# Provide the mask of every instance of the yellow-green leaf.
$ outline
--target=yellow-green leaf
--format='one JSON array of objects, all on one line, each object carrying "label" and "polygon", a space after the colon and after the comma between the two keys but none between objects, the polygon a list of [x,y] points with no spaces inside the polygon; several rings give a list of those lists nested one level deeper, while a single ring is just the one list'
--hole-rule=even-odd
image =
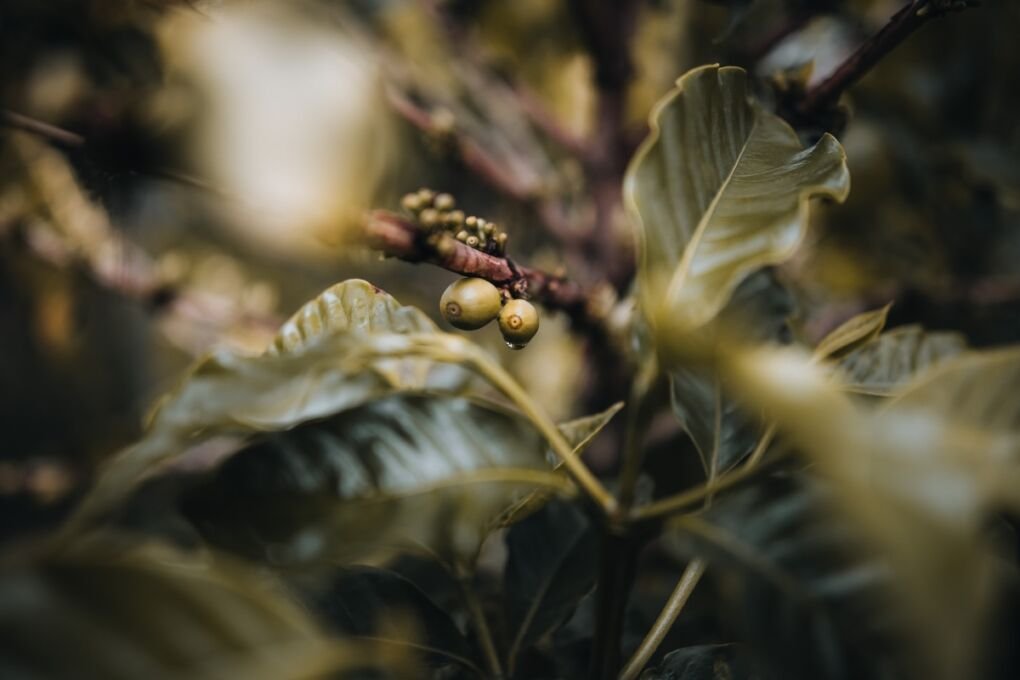
[{"label": "yellow-green leaf", "polygon": [[819,359],[837,358],[874,339],[880,334],[886,323],[891,303],[881,308],[859,314],[846,321],[823,338],[816,347],[814,353],[815,357]]},{"label": "yellow-green leaf", "polygon": [[304,305],[281,327],[266,353],[275,355],[298,352],[325,337],[351,332],[378,333],[421,333],[437,331],[435,324],[417,308],[400,305],[393,297],[364,280],[351,279],[332,286]]},{"label": "yellow-green leaf", "polygon": [[628,208],[639,229],[640,252],[638,264],[642,306],[654,326],[699,327],[714,318],[741,280],[758,268],[783,261],[792,255],[804,236],[809,198],[822,195],[842,202],[850,190],[844,151],[834,137],[827,134],[813,147],[803,148],[793,128],[750,98],[746,73],[741,68],[712,66],[699,67],[685,74],[651,114],[651,134],[632,161],[623,187]]}]

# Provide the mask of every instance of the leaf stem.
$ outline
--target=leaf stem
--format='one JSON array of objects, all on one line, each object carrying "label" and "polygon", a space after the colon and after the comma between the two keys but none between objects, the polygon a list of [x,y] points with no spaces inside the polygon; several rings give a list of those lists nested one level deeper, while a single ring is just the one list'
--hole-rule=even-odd
[{"label": "leaf stem", "polygon": [[643,669],[672,627],[699,581],[705,570],[705,563],[698,558],[689,563],[655,622],[619,676],[620,680],[634,680]]},{"label": "leaf stem", "polygon": [[658,519],[665,516],[678,513],[696,506],[723,490],[736,486],[754,475],[762,469],[755,465],[744,465],[738,469],[698,486],[635,509],[631,514],[632,521],[644,522]]},{"label": "leaf stem", "polygon": [[653,386],[658,375],[658,363],[653,359],[642,363],[632,383],[625,428],[624,455],[619,480],[619,504],[625,512],[633,504],[636,486],[644,460],[643,435],[643,426],[646,422],[642,408],[646,396]]},{"label": "leaf stem", "polygon": [[503,670],[490,628],[481,603],[473,587],[472,579],[467,571],[459,568],[457,578],[465,605],[476,630],[477,636],[489,670],[493,678],[500,679],[504,677]]},{"label": "leaf stem", "polygon": [[507,372],[475,348],[470,354],[472,366],[510,399],[535,426],[546,440],[573,479],[600,508],[606,517],[615,520],[619,513],[619,506],[616,500],[585,465],[555,425],[529,395],[517,383]]}]

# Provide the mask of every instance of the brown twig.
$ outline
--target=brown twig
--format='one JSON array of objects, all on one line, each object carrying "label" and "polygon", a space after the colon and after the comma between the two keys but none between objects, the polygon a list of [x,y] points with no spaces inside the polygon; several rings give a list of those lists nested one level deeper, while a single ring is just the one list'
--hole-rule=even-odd
[{"label": "brown twig", "polygon": [[464,166],[497,192],[515,201],[531,206],[550,234],[563,243],[569,244],[577,240],[579,234],[568,220],[563,218],[562,211],[555,201],[542,194],[541,188],[533,182],[522,179],[509,170],[476,141],[454,129],[449,129],[437,123],[432,114],[394,86],[387,90],[387,97],[391,107],[403,120],[422,132],[446,139]]},{"label": "brown twig", "polygon": [[815,120],[833,108],[843,93],[862,78],[885,56],[928,21],[952,11],[958,11],[980,4],[975,0],[912,0],[908,4],[894,14],[884,26],[849,57],[826,79],[806,91],[793,111],[800,120]]},{"label": "brown twig", "polygon": [[522,84],[518,84],[513,87],[513,94],[521,110],[536,128],[542,132],[548,139],[578,159],[587,160],[590,154],[591,150],[586,141],[566,128],[557,120],[555,116],[532,91]]},{"label": "brown twig", "polygon": [[519,297],[534,299],[547,307],[565,312],[575,324],[587,328],[596,327],[601,323],[595,312],[594,293],[563,277],[516,264],[510,258],[487,254],[451,238],[434,240],[412,221],[392,212],[378,210],[369,213],[365,221],[365,234],[368,244],[386,255],[412,262],[427,262],[459,274],[483,278]]},{"label": "brown twig", "polygon": [[85,145],[86,139],[81,135],[42,121],[8,110],[1,110],[0,115],[0,122],[3,126],[31,133],[44,138],[59,146],[67,148],[77,148]]}]

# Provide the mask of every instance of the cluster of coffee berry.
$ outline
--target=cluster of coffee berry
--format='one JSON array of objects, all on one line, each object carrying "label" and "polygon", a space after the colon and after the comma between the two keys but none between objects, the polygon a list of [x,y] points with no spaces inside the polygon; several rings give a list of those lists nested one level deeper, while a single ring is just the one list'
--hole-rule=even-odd
[{"label": "cluster of coffee berry", "polygon": [[462,278],[449,286],[441,297],[440,310],[445,320],[455,327],[464,330],[478,330],[497,317],[499,328],[507,345],[512,349],[523,349],[537,332],[539,327],[539,317],[537,309],[528,301],[521,299],[506,299],[492,283],[480,278]]},{"label": "cluster of coffee berry", "polygon": [[475,216],[466,216],[462,210],[457,209],[454,197],[447,193],[437,193],[430,189],[424,188],[415,192],[407,194],[402,198],[401,204],[403,208],[413,215],[420,226],[427,231],[436,233],[445,232],[469,246],[486,253],[498,256],[505,255],[508,235],[499,229],[496,224]]}]

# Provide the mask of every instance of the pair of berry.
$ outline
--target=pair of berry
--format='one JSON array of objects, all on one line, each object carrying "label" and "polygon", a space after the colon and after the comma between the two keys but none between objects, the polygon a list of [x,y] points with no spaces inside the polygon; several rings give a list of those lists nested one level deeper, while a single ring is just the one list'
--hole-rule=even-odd
[{"label": "pair of berry", "polygon": [[503,338],[511,349],[521,349],[534,337],[539,327],[539,317],[537,309],[526,300],[510,299],[504,303],[499,290],[492,283],[480,278],[463,278],[451,284],[444,293],[440,302],[440,310],[445,320],[455,327],[464,330],[477,330],[496,318]]}]

